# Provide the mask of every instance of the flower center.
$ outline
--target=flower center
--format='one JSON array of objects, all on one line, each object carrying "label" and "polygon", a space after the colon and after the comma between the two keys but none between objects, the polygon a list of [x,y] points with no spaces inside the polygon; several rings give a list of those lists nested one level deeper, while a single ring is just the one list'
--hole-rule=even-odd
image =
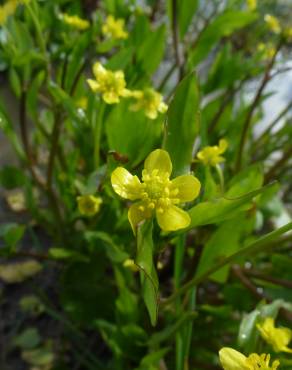
[{"label": "flower center", "polygon": [[247,359],[247,364],[250,368],[250,370],[275,370],[277,369],[279,365],[279,361],[274,361],[270,368],[270,355],[263,354],[259,356],[260,355],[255,354],[251,354]]},{"label": "flower center", "polygon": [[154,169],[151,173],[144,169],[142,174],[142,178],[144,191],[142,195],[142,198],[146,204],[147,208],[152,209],[156,208],[158,212],[163,213],[171,204],[175,204],[179,203],[179,199],[175,198],[178,193],[178,189],[171,189],[171,182],[169,179],[169,174],[167,173],[158,174],[158,170]]}]

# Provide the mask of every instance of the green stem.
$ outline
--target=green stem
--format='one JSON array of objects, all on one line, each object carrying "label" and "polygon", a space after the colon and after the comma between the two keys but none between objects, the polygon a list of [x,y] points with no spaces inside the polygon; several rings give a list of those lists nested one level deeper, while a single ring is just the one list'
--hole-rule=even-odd
[{"label": "green stem", "polygon": [[[184,335],[184,342],[185,346],[184,357],[184,370],[189,370],[189,356],[191,345],[192,334],[193,328],[193,321],[191,321],[186,324]],[[196,298],[197,288],[195,287],[193,288],[192,288],[190,292],[189,311],[192,312],[195,310],[196,302]]]},{"label": "green stem", "polygon": [[181,295],[187,292],[191,288],[196,286],[200,283],[205,280],[216,271],[225,266],[236,260],[240,257],[244,257],[244,256],[258,253],[270,248],[278,245],[277,237],[291,230],[292,230],[292,221],[282,227],[260,238],[256,241],[241,249],[235,253],[223,259],[201,275],[196,276],[189,281],[178,289],[168,298],[161,302],[161,306],[165,306],[175,300]]},{"label": "green stem", "polygon": [[224,193],[224,176],[221,168],[219,164],[218,163],[215,167],[217,173],[219,178],[220,184],[221,195],[225,194]]},{"label": "green stem", "polygon": [[[180,286],[183,268],[183,263],[185,243],[185,235],[179,235],[175,248],[174,269],[174,284],[176,291]],[[184,353],[183,330],[181,330],[176,333],[176,370],[183,370]],[[176,302],[176,312],[178,316],[181,314],[181,301],[180,297],[177,297]]]},{"label": "green stem", "polygon": [[236,172],[239,172],[242,166],[243,153],[248,136],[249,130],[252,122],[252,118],[257,107],[260,102],[263,92],[266,86],[271,79],[270,73],[275,63],[277,55],[281,48],[283,44],[283,40],[282,37],[279,41],[276,49],[273,56],[267,66],[264,75],[257,92],[247,113],[246,117],[244,121],[239,144],[239,149],[237,155],[235,168]]},{"label": "green stem", "polygon": [[95,120],[93,120],[94,124],[94,129],[93,127],[94,133],[94,164],[96,170],[99,166],[100,162],[100,147],[102,132],[102,126],[104,115],[105,107],[105,103],[101,100],[97,114],[97,116]]}]

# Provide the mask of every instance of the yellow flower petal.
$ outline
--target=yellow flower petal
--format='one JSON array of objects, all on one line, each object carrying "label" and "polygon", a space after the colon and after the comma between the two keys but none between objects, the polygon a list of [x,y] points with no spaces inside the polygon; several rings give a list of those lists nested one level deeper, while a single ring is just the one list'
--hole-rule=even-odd
[{"label": "yellow flower petal", "polygon": [[149,109],[145,109],[145,115],[149,118],[153,120],[157,118],[158,114],[158,111],[155,109],[151,109],[151,108]]},{"label": "yellow flower petal", "polygon": [[87,79],[87,82],[89,86],[93,92],[97,92],[99,90],[100,86],[100,84],[96,81],[92,79]]},{"label": "yellow flower petal", "polygon": [[271,317],[266,317],[262,324],[257,324],[257,327],[263,339],[272,346],[275,352],[285,352],[292,353],[292,349],[288,348],[287,344],[288,345],[292,338],[292,331],[288,328],[282,327],[278,327],[280,328],[275,327],[275,320]]},{"label": "yellow flower petal", "polygon": [[101,78],[105,77],[107,73],[106,69],[103,67],[101,63],[97,62],[95,64],[94,62],[93,69],[93,73],[96,79],[99,80]]},{"label": "yellow flower petal", "polygon": [[155,170],[156,170],[160,173],[166,173],[170,175],[172,171],[172,165],[170,157],[167,151],[160,149],[156,149],[150,153],[146,159],[144,164],[144,168],[150,173],[152,173],[154,169]]},{"label": "yellow flower petal", "polygon": [[144,220],[150,218],[152,215],[152,211],[148,208],[147,207],[144,202],[139,202],[134,204],[129,208],[128,214],[128,218],[132,228],[132,229],[135,235],[136,233],[136,229],[138,224]]},{"label": "yellow flower petal", "polygon": [[117,167],[113,172],[111,176],[111,180],[112,186],[115,192],[122,197],[126,199],[135,200],[141,198],[142,186],[137,176],[133,176],[129,171],[122,167]]},{"label": "yellow flower petal", "polygon": [[191,175],[183,175],[178,177],[171,181],[171,189],[178,189],[178,194],[175,196],[182,202],[188,202],[193,200],[198,196],[200,191],[201,185],[198,179],[195,177]]},{"label": "yellow flower petal", "polygon": [[119,103],[120,100],[118,95],[115,92],[109,91],[102,93],[103,100],[108,104],[114,104]]},{"label": "yellow flower petal", "polygon": [[219,355],[220,361],[224,370],[250,370],[250,369],[246,364],[246,362],[247,358],[241,353],[231,348],[225,347],[219,351]]},{"label": "yellow flower petal", "polygon": [[161,212],[160,213],[160,209],[156,209],[156,214],[158,223],[162,230],[167,231],[173,231],[181,229],[187,227],[190,223],[190,217],[187,212],[173,205],[170,205],[170,206]]},{"label": "yellow flower petal", "polygon": [[160,113],[164,113],[166,112],[168,108],[167,104],[166,104],[163,102],[162,101],[159,105],[158,110]]}]

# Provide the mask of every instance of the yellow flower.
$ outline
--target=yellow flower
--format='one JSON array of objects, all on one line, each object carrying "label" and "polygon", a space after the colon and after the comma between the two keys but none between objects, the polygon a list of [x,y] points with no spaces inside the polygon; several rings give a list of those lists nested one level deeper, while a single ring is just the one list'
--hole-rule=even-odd
[{"label": "yellow flower", "polygon": [[156,119],[158,115],[158,112],[162,113],[166,112],[168,107],[167,106],[163,101],[163,99],[162,95],[151,88],[148,88],[142,91],[137,90],[133,91],[132,91],[131,95],[137,100],[136,104],[132,105],[131,108],[133,111],[137,111],[142,109],[145,111],[145,115],[149,118],[152,119]]},{"label": "yellow flower", "polygon": [[62,16],[63,21],[68,25],[81,31],[88,29],[90,26],[90,25],[89,21],[82,19],[76,15],[72,15],[64,14]]},{"label": "yellow flower", "polygon": [[225,347],[219,351],[219,356],[221,364],[224,370],[276,370],[280,363],[277,359],[270,365],[270,355],[263,354],[259,355],[254,353],[247,357],[241,353],[231,348]]},{"label": "yellow flower", "polygon": [[116,19],[111,15],[109,15],[106,19],[105,23],[102,27],[102,33],[106,36],[113,39],[125,39],[128,37],[128,33],[124,30],[124,19]]},{"label": "yellow flower", "polygon": [[14,14],[18,5],[19,2],[15,0],[10,0],[5,3],[5,4],[0,6],[0,26],[3,26],[5,23],[8,17]]},{"label": "yellow flower", "polygon": [[89,216],[87,217],[93,216],[97,213],[99,212],[101,203],[102,203],[102,198],[91,195],[83,195],[77,197],[78,208],[80,213],[85,216]]},{"label": "yellow flower", "polygon": [[223,139],[222,138],[219,142],[219,147],[218,145],[212,146],[208,146],[199,151],[197,155],[197,158],[206,165],[216,166],[218,164],[226,160],[221,156],[226,150],[228,146],[227,140]]},{"label": "yellow flower", "polygon": [[131,95],[130,91],[126,88],[126,84],[123,71],[113,71],[105,69],[99,62],[96,62],[93,67],[93,73],[95,77],[95,80],[89,79],[87,81],[90,87],[93,92],[100,92],[104,101],[108,104],[112,104],[119,103],[121,97],[127,97]]},{"label": "yellow flower", "polygon": [[159,225],[163,231],[173,231],[187,227],[190,223],[190,215],[176,205],[191,201],[199,195],[200,189],[200,183],[198,179],[191,175],[182,175],[170,181],[170,177],[172,170],[172,164],[169,155],[165,150],[157,149],[150,153],[146,159],[144,165],[144,169],[142,172],[142,184],[136,175],[135,177],[123,167],[119,167],[114,170],[111,177],[111,181],[114,191],[123,198],[133,200],[140,200],[129,207],[128,217],[134,233],[137,225],[142,221],[152,217],[154,211]]},{"label": "yellow flower", "polygon": [[282,327],[276,328],[274,320],[272,317],[266,317],[262,324],[257,324],[257,327],[263,339],[272,346],[275,352],[285,352],[292,353],[292,349],[288,348],[287,344],[288,345],[292,338],[292,331],[288,328]]},{"label": "yellow flower", "polygon": [[247,0],[247,5],[249,10],[252,11],[256,9],[257,5],[257,0]]},{"label": "yellow flower", "polygon": [[281,29],[279,21],[277,18],[269,14],[266,14],[264,17],[264,19],[267,24],[269,29],[275,33],[278,34],[281,32]]},{"label": "yellow flower", "polygon": [[257,47],[258,50],[262,55],[264,59],[271,59],[274,55],[276,51],[275,47],[273,45],[269,44],[259,43]]}]

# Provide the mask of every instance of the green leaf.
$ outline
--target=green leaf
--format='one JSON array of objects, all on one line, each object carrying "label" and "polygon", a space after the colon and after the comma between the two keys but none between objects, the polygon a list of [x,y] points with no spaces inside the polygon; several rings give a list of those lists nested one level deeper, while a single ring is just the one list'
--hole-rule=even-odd
[{"label": "green leaf", "polygon": [[110,235],[104,232],[94,231],[85,231],[84,236],[87,241],[93,244],[96,244],[101,241],[105,244],[105,246],[104,250],[106,254],[110,260],[116,263],[118,263],[122,262],[128,258],[129,258],[129,255],[118,246],[115,243]]},{"label": "green leaf", "polygon": [[152,220],[150,221],[146,221],[138,227],[137,242],[137,248],[136,263],[139,267],[141,271],[140,276],[141,276],[142,292],[145,303],[150,317],[151,323],[154,327],[156,325],[158,312],[158,279],[153,259],[153,249],[154,249],[152,237],[152,232],[153,224]]},{"label": "green leaf", "polygon": [[107,118],[106,123],[106,132],[110,149],[127,156],[132,166],[135,166],[141,162],[149,153],[155,145],[162,130],[159,120],[151,120],[144,116],[144,112],[130,112],[127,102],[120,102],[111,112]]},{"label": "green leaf", "polygon": [[88,257],[84,256],[78,252],[67,249],[61,248],[50,248],[48,252],[49,256],[54,259],[58,260],[75,259],[81,261],[88,261]]},{"label": "green leaf", "polygon": [[161,25],[157,30],[149,32],[146,39],[141,43],[137,53],[137,59],[141,64],[142,69],[147,73],[152,74],[158,67],[163,57],[165,48],[165,39],[166,29],[165,25]]},{"label": "green leaf", "polygon": [[82,67],[82,63],[84,62],[84,55],[86,54],[86,50],[91,40],[89,32],[85,32],[80,38],[79,36],[78,42],[75,44],[69,59],[68,63],[68,67],[66,75],[65,85],[66,91],[70,91],[72,87],[72,85],[77,75]]},{"label": "green leaf", "polygon": [[35,328],[28,328],[15,338],[14,338],[13,342],[15,346],[21,347],[23,349],[32,349],[36,347],[40,342],[41,339],[38,330]]},{"label": "green leaf", "polygon": [[273,183],[259,189],[252,191],[241,196],[236,198],[228,198],[224,197],[205,202],[200,203],[189,210],[189,214],[191,218],[191,223],[189,229],[197,226],[218,223],[231,218],[239,212],[245,211],[251,207],[251,202],[256,196],[261,194],[273,185]]},{"label": "green leaf", "polygon": [[[231,220],[225,222],[214,232],[205,245],[203,251],[196,274],[199,276],[205,272],[219,260],[236,252],[240,246],[240,239],[243,233],[247,234],[250,224],[253,224],[253,220],[243,214],[239,214],[238,216]],[[210,277],[217,282],[224,283],[228,276],[229,266],[225,266]]]},{"label": "green leaf", "polygon": [[219,40],[223,37],[229,36],[235,31],[249,24],[255,20],[259,16],[255,13],[232,10],[228,10],[218,16],[209,26],[202,34],[197,43],[193,51],[190,55],[190,62],[192,66],[196,65],[204,59]]},{"label": "green leaf", "polygon": [[183,38],[188,29],[189,26],[193,18],[198,6],[198,0],[180,0],[178,3],[178,20],[180,35],[181,38]]},{"label": "green leaf", "polygon": [[232,197],[238,197],[243,195],[248,192],[255,190],[259,188],[263,185],[264,179],[263,170],[261,165],[256,164],[245,169],[240,172],[233,178],[229,184],[230,189],[227,191],[226,196],[231,198]]},{"label": "green leaf", "polygon": [[184,78],[177,87],[174,97],[170,105],[167,116],[166,134],[164,140],[164,148],[169,152],[172,159],[174,175],[178,175],[189,171],[192,155],[194,143],[199,129],[199,92],[197,79],[195,74],[193,73]]},{"label": "green leaf", "polygon": [[25,184],[26,180],[25,176],[21,169],[11,166],[4,166],[0,171],[0,185],[7,189],[12,189],[23,186]]},{"label": "green leaf", "polygon": [[9,70],[9,78],[10,84],[15,95],[19,98],[21,93],[21,84],[19,76],[16,70],[17,69],[11,68]]},{"label": "green leaf", "polygon": [[8,246],[12,249],[16,247],[17,244],[22,238],[26,229],[24,225],[19,225],[15,223],[7,223],[0,226],[0,238],[3,238],[7,246]]},{"label": "green leaf", "polygon": [[25,157],[23,149],[19,139],[14,129],[13,124],[6,113],[2,105],[2,103],[0,100],[0,128],[4,133],[12,144],[13,148],[17,154],[20,159],[25,160]]},{"label": "green leaf", "polygon": [[[170,351],[170,348],[163,348],[156,351],[151,351],[151,353],[146,355],[141,361],[140,365],[138,369],[139,370],[143,370],[156,369],[159,364],[160,360]],[[153,367],[154,365],[154,369]]]}]

